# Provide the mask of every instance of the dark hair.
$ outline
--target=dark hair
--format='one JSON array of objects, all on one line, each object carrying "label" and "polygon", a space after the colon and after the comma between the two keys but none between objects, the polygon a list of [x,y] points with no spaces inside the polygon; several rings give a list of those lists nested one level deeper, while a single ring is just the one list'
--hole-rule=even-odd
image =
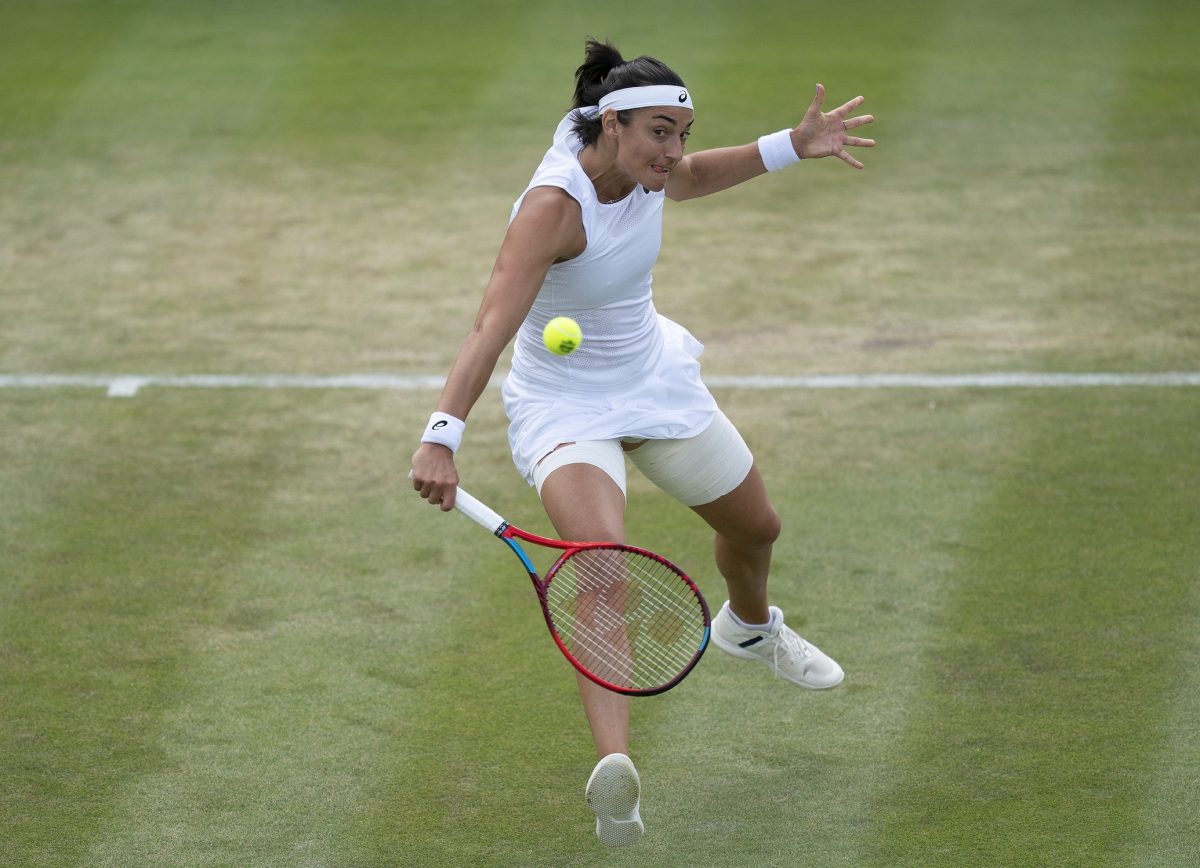
[{"label": "dark hair", "polygon": [[[604,95],[624,88],[649,85],[671,85],[686,87],[680,76],[660,60],[644,55],[626,62],[616,47],[608,40],[601,42],[589,36],[585,45],[585,60],[575,73],[576,80],[573,109],[596,105]],[[587,118],[577,111],[574,117],[574,131],[586,145],[593,145],[599,138],[602,127],[600,117]],[[617,114],[619,120],[624,126],[630,122],[630,110],[620,110]]]}]

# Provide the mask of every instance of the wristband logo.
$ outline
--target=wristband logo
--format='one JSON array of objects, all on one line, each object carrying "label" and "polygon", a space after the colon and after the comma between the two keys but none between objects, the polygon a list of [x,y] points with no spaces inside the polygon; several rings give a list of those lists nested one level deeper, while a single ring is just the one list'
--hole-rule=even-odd
[{"label": "wristband logo", "polygon": [[447,426],[449,421],[443,419],[436,422],[431,426],[432,430],[438,430]]}]

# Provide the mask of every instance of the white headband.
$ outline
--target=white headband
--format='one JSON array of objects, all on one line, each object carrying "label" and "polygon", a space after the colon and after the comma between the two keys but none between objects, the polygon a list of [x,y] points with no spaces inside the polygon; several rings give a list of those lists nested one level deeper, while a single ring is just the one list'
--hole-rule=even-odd
[{"label": "white headband", "polygon": [[657,106],[669,106],[693,109],[691,98],[686,88],[672,85],[653,85],[625,88],[611,92],[600,98],[598,108],[600,115],[609,110],[621,110]]}]

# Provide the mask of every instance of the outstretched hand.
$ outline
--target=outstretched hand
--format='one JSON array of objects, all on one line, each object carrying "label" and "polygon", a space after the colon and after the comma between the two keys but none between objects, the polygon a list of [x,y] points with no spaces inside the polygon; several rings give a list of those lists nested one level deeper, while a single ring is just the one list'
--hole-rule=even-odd
[{"label": "outstretched hand", "polygon": [[799,125],[792,130],[791,139],[797,154],[804,160],[830,156],[835,156],[854,168],[862,169],[864,165],[846,151],[846,147],[874,147],[875,140],[848,135],[848,131],[873,122],[874,118],[871,114],[847,118],[850,113],[864,102],[864,96],[858,96],[828,113],[821,111],[825,94],[823,85],[817,83],[815,97]]}]

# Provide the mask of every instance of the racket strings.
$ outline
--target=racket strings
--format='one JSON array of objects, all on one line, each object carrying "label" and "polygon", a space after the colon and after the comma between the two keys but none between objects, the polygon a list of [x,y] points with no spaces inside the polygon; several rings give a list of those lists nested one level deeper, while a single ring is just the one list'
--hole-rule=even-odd
[{"label": "racket strings", "polygon": [[612,684],[634,690],[652,689],[671,682],[692,663],[703,644],[706,627],[703,605],[688,582],[668,566],[643,553],[615,548],[579,550],[561,564],[551,577],[547,591],[547,608],[553,627],[572,656],[592,674]]}]

